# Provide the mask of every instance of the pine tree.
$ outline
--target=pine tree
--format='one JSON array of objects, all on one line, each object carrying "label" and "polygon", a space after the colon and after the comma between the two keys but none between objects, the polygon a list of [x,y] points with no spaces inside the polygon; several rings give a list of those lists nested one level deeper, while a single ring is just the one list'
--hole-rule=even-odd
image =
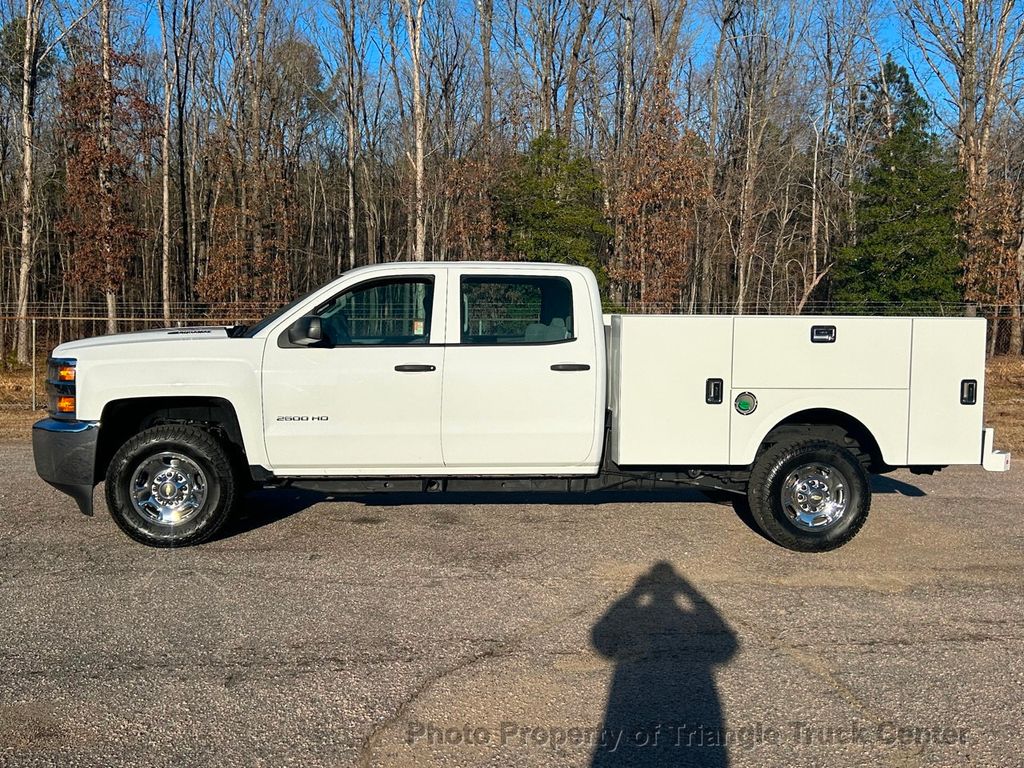
[{"label": "pine tree", "polygon": [[517,258],[583,265],[593,269],[602,285],[607,280],[599,256],[601,245],[612,233],[601,212],[601,182],[591,163],[584,157],[572,151],[565,140],[543,132],[530,145],[528,152],[520,157],[498,192],[498,216],[505,229],[505,251]]},{"label": "pine tree", "polygon": [[957,236],[956,209],[961,185],[954,161],[928,130],[928,105],[915,89],[905,68],[887,58],[881,71],[866,88],[864,119],[870,121],[874,139],[871,162],[858,194],[856,242],[841,251],[834,280],[834,298],[842,304],[867,302],[893,305],[894,312],[902,311],[898,305],[911,302],[926,312],[937,303],[960,301],[961,244]]}]

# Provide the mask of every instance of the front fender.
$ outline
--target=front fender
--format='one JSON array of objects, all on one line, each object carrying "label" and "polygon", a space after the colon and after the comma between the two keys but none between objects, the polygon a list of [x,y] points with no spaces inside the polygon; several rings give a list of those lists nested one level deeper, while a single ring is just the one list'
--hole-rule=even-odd
[{"label": "front fender", "polygon": [[[228,338],[198,342],[150,343],[127,345],[113,344],[89,350],[78,357],[77,376],[78,418],[101,420],[107,406],[114,401],[160,398],[215,398],[230,403],[235,413],[246,453],[251,463],[267,466],[263,434],[262,401],[260,366],[264,339]],[[126,359],[126,352],[131,352],[132,359]]]}]

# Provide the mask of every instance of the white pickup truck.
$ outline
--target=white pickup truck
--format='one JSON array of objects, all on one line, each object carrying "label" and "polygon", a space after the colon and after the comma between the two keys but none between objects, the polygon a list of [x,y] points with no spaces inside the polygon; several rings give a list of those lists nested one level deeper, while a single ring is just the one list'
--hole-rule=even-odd
[{"label": "white pickup truck", "polygon": [[49,363],[50,416],[34,425],[33,440],[37,472],[91,515],[94,486],[104,478],[109,511],[128,536],[152,546],[181,546],[206,541],[222,527],[249,487],[295,486],[335,492],[495,490],[576,492],[690,486],[746,494],[751,514],[766,535],[784,547],[809,552],[836,548],[851,539],[865,522],[870,502],[869,475],[903,467],[926,473],[951,464],[979,464],[989,471],[1006,471],[1010,455],[993,449],[993,431],[982,427],[986,328],[984,319],[936,318],[603,315],[597,282],[589,270],[561,264],[459,263],[387,263],[353,270],[250,327],[179,328],[100,337],[59,345]]}]

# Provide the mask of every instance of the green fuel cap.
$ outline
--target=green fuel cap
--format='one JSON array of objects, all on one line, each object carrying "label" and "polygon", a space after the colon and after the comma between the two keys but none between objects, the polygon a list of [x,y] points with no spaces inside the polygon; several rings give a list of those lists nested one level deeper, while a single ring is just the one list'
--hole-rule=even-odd
[{"label": "green fuel cap", "polygon": [[736,411],[742,415],[748,415],[754,412],[757,407],[757,399],[751,392],[743,392],[736,396],[734,403]]}]

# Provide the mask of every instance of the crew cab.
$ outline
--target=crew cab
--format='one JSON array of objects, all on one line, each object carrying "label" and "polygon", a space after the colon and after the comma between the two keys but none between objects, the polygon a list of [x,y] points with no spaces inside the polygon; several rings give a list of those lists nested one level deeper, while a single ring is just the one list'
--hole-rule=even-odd
[{"label": "crew cab", "polygon": [[92,338],[58,345],[49,363],[50,415],[33,427],[37,473],[91,515],[94,487],[105,478],[105,499],[115,521],[133,539],[152,546],[181,546],[206,541],[226,523],[250,487],[302,487],[334,492],[495,490],[579,492],[688,486],[735,494],[767,536],[784,547],[804,551],[832,550],[850,540],[865,522],[871,499],[869,475],[904,467],[927,473],[952,464],[979,464],[989,471],[1006,471],[1010,454],[995,450],[993,430],[983,428],[986,320],[966,318],[603,315],[597,280],[588,269],[555,263],[386,263],[355,269],[250,327],[184,327]]}]

